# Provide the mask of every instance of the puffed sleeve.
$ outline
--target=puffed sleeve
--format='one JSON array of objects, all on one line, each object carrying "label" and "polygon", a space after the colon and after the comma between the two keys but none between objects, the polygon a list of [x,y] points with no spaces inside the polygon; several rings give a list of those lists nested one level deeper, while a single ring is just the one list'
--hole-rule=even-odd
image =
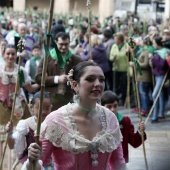
[{"label": "puffed sleeve", "polygon": [[17,125],[16,130],[13,134],[12,136],[15,142],[14,147],[18,155],[22,154],[25,148],[25,136],[28,134],[29,130],[25,123],[25,120],[20,120],[18,124]]},{"label": "puffed sleeve", "polygon": [[127,170],[126,164],[124,158],[123,159],[123,154],[122,145],[120,144],[117,149],[112,152],[109,162],[110,169],[113,170]]},{"label": "puffed sleeve", "polygon": [[[115,139],[116,137],[116,145],[115,149],[111,152],[111,156],[109,161],[109,165],[111,169],[112,170],[127,170],[125,160],[123,156],[123,151],[121,142],[122,140],[122,136],[120,130],[119,124],[117,119],[115,115],[116,114],[114,114],[109,110],[105,108],[103,109],[105,109],[105,113],[107,113],[107,120],[108,128],[109,128],[111,132],[115,132],[116,129],[117,133],[114,136]],[[109,144],[111,145],[115,144],[113,143]]]}]

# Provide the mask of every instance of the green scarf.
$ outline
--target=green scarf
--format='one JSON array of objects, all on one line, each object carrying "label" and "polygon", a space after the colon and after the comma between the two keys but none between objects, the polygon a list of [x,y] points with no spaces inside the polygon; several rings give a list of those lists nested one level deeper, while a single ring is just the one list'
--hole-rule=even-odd
[{"label": "green scarf", "polygon": [[124,115],[122,115],[122,114],[117,112],[116,115],[116,116],[118,120],[119,124],[121,123],[124,117]]},{"label": "green scarf", "polygon": [[139,47],[139,49],[136,54],[137,57],[142,51],[146,50],[153,54],[154,52],[154,47],[152,46],[145,46],[143,47]]},{"label": "green scarf", "polygon": [[166,48],[162,48],[158,50],[155,50],[155,54],[156,52],[164,61],[165,59],[165,57],[168,50]]},{"label": "green scarf", "polygon": [[40,61],[42,57],[43,56],[35,57],[37,56],[33,56],[32,55],[31,60]]},{"label": "green scarf", "polygon": [[14,30],[13,35],[15,37],[20,37],[19,33],[17,33],[14,29],[13,32]]},{"label": "green scarf", "polygon": [[54,48],[51,50],[50,51],[51,57],[55,60],[59,62],[60,67],[63,68],[66,66],[67,62],[67,60],[69,60],[71,58],[72,54],[73,53],[69,50],[67,54],[64,56],[59,56],[60,54],[59,55],[56,53],[56,49]]},{"label": "green scarf", "polygon": [[118,45],[118,49],[121,50],[121,49],[124,45],[124,41],[122,44]]},{"label": "green scarf", "polygon": [[23,83],[25,83],[25,79],[23,70],[21,68],[18,73],[19,77],[19,84],[21,89],[23,87]]},{"label": "green scarf", "polygon": [[48,34],[46,35],[51,37],[52,44],[54,48],[51,50],[49,50],[49,49],[45,43],[44,41],[44,47],[46,55],[46,56],[50,56],[55,60],[57,61],[60,67],[60,68],[64,68],[66,66],[67,62],[67,60],[69,60],[71,58],[72,54],[70,50],[68,52],[65,56],[62,56],[61,52],[59,50],[57,45],[54,41],[54,40],[51,36],[51,34]]}]

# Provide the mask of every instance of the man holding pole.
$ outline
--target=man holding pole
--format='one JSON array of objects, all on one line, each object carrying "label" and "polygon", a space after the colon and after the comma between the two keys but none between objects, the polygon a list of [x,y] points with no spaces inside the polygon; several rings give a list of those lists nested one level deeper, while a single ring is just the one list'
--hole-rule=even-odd
[{"label": "man holding pole", "polygon": [[[70,39],[68,34],[64,32],[60,32],[56,35],[55,39],[55,43],[57,44],[58,49],[61,53],[64,61],[64,68],[60,68],[60,61],[59,57],[53,48],[50,52],[51,56],[47,58],[47,68],[45,84],[46,89],[50,94],[51,99],[53,106],[52,110],[56,110],[60,107],[72,101],[73,96],[73,92],[72,91],[67,84],[67,77],[68,71],[80,62],[81,62],[81,59],[73,54],[71,52],[69,49],[69,45]],[[42,59],[37,70],[37,74],[35,78],[35,81],[39,84],[41,84],[42,71],[43,67],[43,60],[45,59]]]}]

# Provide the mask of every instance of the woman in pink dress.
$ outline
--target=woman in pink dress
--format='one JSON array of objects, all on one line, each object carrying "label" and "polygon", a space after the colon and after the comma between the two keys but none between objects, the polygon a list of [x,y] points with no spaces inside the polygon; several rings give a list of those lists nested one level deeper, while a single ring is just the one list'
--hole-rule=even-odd
[{"label": "woman in pink dress", "polygon": [[126,170],[126,165],[123,156],[121,143],[122,139],[118,122],[115,115],[110,111],[97,103],[100,99],[104,89],[105,79],[102,69],[95,63],[91,61],[86,61],[80,63],[71,70],[70,71],[68,77],[69,83],[74,91],[76,102],[74,103],[70,103],[62,107],[48,115],[42,125],[42,145],[41,147],[35,143],[31,144],[28,149],[28,158],[22,168],[24,170],[28,170],[32,168],[32,162],[39,159],[37,166],[37,170],[42,169],[47,163],[51,154],[53,157],[55,170],[88,170],[86,169],[95,170]]},{"label": "woman in pink dress", "polygon": [[[10,120],[12,108],[13,100],[17,78],[18,72],[18,65],[16,64],[17,52],[14,45],[7,45],[4,50],[4,56],[5,61],[4,63],[0,63],[0,111],[1,109],[0,116],[0,155],[2,155],[6,137],[6,133],[4,129],[5,126]],[[18,88],[17,95],[16,103],[15,106],[13,119],[14,125],[15,127],[16,125],[20,119],[24,119],[29,117],[30,116],[31,116],[27,108],[28,108],[25,101],[23,96],[22,89]],[[20,67],[20,71],[22,71],[23,75],[23,80],[22,85],[27,91],[32,92],[36,91],[39,87],[39,85],[37,84],[31,85],[31,79],[28,74],[23,67]],[[12,169],[11,166],[11,158],[9,155],[9,159],[4,166],[4,170],[6,166],[8,169]]]}]

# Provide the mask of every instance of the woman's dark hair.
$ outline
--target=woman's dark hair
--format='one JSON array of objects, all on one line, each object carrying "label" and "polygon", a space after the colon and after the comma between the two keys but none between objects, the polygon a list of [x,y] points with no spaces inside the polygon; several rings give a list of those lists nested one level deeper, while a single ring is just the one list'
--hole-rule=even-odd
[{"label": "woman's dark hair", "polygon": [[6,46],[4,50],[5,53],[6,49],[11,48],[15,49],[17,51],[15,46],[11,44],[10,44],[6,45]]},{"label": "woman's dark hair", "polygon": [[[40,99],[41,92],[39,91],[37,92],[36,92],[30,102],[33,106],[34,105],[36,100],[39,99]],[[50,100],[50,96],[49,93],[45,92],[44,93],[44,98],[46,98]]]},{"label": "woman's dark hair", "polygon": [[117,93],[115,93],[110,90],[103,92],[101,99],[101,105],[109,104],[115,102],[115,101],[119,102],[119,99],[117,95],[115,94]]},{"label": "woman's dark hair", "polygon": [[91,66],[96,66],[100,67],[98,64],[92,61],[84,61],[82,62],[81,62],[74,67],[73,70],[73,80],[77,81],[79,84],[80,80],[80,79],[85,72],[86,68],[86,67]]},{"label": "woman's dark hair", "polygon": [[163,46],[162,37],[158,36],[155,36],[154,39],[157,45],[162,47]]}]

